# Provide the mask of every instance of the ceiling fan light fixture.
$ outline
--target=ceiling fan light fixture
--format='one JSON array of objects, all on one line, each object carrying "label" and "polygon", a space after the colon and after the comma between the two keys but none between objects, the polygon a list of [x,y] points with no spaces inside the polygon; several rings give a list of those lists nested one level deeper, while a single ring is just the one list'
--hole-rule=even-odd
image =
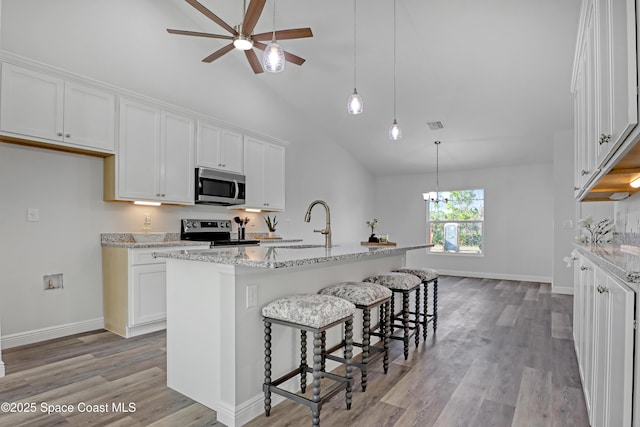
[{"label": "ceiling fan light fixture", "polygon": [[397,122],[395,118],[389,130],[389,138],[392,140],[397,140],[401,139],[402,135],[402,131]]},{"label": "ceiling fan light fixture", "polygon": [[353,92],[350,96],[347,103],[347,112],[350,114],[361,114],[363,111],[363,101],[361,96],[360,96],[357,91],[355,87]]},{"label": "ceiling fan light fixture", "polygon": [[236,49],[245,51],[253,48],[253,40],[249,37],[242,34],[240,34],[234,38],[233,44]]}]

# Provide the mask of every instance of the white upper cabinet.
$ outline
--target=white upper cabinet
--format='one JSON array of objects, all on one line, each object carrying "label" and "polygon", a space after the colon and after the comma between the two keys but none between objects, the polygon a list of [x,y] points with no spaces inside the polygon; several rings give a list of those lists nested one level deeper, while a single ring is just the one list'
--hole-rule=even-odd
[{"label": "white upper cabinet", "polygon": [[255,208],[274,211],[284,210],[285,206],[285,148],[279,145],[273,144],[251,137],[245,137],[246,198],[245,207]]},{"label": "white upper cabinet", "polygon": [[243,173],[244,164],[243,136],[241,133],[220,127],[212,123],[204,121],[198,121],[198,125],[196,149],[196,163],[198,167],[203,167],[222,170],[230,172]]},{"label": "white upper cabinet", "polygon": [[29,140],[45,140],[57,145],[80,148],[103,153],[113,153],[115,148],[115,96],[111,93],[103,91],[97,88],[68,81],[40,72],[20,67],[4,62],[2,68],[0,107],[0,129],[3,133]]},{"label": "white upper cabinet", "polygon": [[[635,0],[583,0],[574,67],[572,86],[574,98],[575,180],[576,196],[583,199],[588,191],[598,184],[615,164],[616,152],[627,142],[638,121],[636,15]],[[589,199],[598,200],[597,190]],[[610,184],[603,184],[603,188],[612,188]]]},{"label": "white upper cabinet", "polygon": [[638,122],[637,77],[635,0],[597,0],[595,4],[596,9],[598,32],[597,54],[598,58],[599,116],[597,140],[598,163],[604,162],[615,149],[619,147]]},{"label": "white upper cabinet", "polygon": [[117,200],[153,200],[166,203],[193,204],[194,196],[194,119],[159,109],[154,106],[124,99],[120,103],[120,141],[117,158],[117,194],[113,198]]}]

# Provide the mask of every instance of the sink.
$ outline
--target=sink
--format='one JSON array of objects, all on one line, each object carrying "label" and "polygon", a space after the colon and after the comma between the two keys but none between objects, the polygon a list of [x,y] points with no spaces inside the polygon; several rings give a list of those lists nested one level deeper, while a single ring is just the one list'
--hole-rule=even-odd
[{"label": "sink", "polygon": [[326,245],[316,244],[304,244],[300,245],[288,245],[268,246],[272,248],[285,249],[299,249],[320,248],[324,248],[325,246]]},{"label": "sink", "polygon": [[131,233],[136,243],[145,243],[160,242],[164,241],[166,234],[165,232],[144,232],[140,233]]}]

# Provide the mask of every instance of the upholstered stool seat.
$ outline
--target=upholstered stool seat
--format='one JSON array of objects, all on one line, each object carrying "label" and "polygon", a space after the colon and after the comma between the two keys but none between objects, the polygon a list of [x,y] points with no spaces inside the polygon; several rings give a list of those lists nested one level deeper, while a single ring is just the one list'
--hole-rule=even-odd
[{"label": "upholstered stool seat", "polygon": [[[412,313],[410,310],[409,303],[410,293],[415,292],[415,305],[420,308],[420,285],[422,282],[419,277],[412,274],[397,272],[387,272],[368,277],[363,281],[368,282],[372,282],[389,288],[392,292],[402,294],[402,309],[400,313],[396,314],[394,306],[394,298],[391,299],[391,306],[390,321],[391,325],[390,338],[402,340],[404,344],[404,354],[405,360],[408,359],[410,332],[411,328],[415,330],[415,345],[419,345],[419,335],[421,322],[419,314],[416,314],[413,319],[409,318]],[[396,324],[396,320],[400,321],[403,332],[403,337],[394,336],[395,329],[401,326]],[[412,327],[409,326],[412,322]]]},{"label": "upholstered stool seat", "polygon": [[[269,417],[271,409],[271,393],[275,393],[310,407],[312,414],[312,426],[320,426],[320,411],[323,403],[344,389],[347,409],[351,408],[352,394],[352,339],[353,317],[356,308],[354,304],[344,299],[329,295],[309,294],[298,294],[276,300],[263,307],[262,312],[265,329],[265,377],[263,385],[265,414]],[[300,329],[300,366],[272,382],[271,375],[271,333],[272,323]],[[323,337],[326,330],[344,324],[344,336],[346,375],[342,376],[325,371],[322,363]],[[313,373],[313,394],[310,399],[288,391],[278,386],[299,374],[302,394],[306,392],[306,373]],[[313,332],[313,367],[309,368],[307,364],[306,336],[308,331]],[[327,378],[337,382],[336,386],[321,397],[321,378]]]},{"label": "upholstered stool seat", "polygon": [[[361,362],[351,361],[356,366],[361,370],[361,389],[366,392],[367,380],[367,366],[370,361],[369,356],[371,350],[378,351],[383,355],[383,367],[386,375],[388,368],[388,354],[390,327],[390,301],[393,294],[391,290],[381,285],[367,282],[341,282],[322,289],[319,294],[330,295],[344,299],[352,303],[363,312],[362,343],[353,342],[353,345],[363,348]],[[370,347],[370,335],[378,329],[383,340],[383,347]],[[381,322],[372,328],[370,314],[374,307],[379,307]],[[330,355],[344,345],[339,344],[324,352],[326,358],[342,362],[344,359]]]},{"label": "upholstered stool seat", "polygon": [[[435,270],[427,268],[399,268],[392,271],[397,272],[401,272],[415,275],[422,280],[424,292],[423,297],[423,316],[422,320],[423,328],[423,336],[426,340],[428,322],[432,322],[433,331],[435,333],[437,329],[438,313],[438,272]],[[428,310],[428,287],[429,283],[433,283],[433,308],[430,314]]]}]

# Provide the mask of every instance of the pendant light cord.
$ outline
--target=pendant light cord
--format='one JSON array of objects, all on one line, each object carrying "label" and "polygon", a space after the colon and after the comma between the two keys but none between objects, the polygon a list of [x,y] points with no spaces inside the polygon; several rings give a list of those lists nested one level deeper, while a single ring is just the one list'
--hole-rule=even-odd
[{"label": "pendant light cord", "polygon": [[275,19],[276,13],[275,15],[276,7],[276,0],[274,0],[273,13],[273,21],[272,19],[273,25],[272,38],[272,42],[274,42],[276,41],[275,32]]},{"label": "pendant light cord", "polygon": [[357,79],[356,66],[357,62],[356,60],[357,50],[356,27],[357,23],[356,16],[356,6],[357,0],[354,0],[354,37],[353,35],[354,41],[354,91],[357,86]]},{"label": "pendant light cord", "polygon": [[394,8],[393,12],[394,18],[394,26],[393,24],[394,34],[393,42],[394,46],[394,54],[393,58],[394,66],[394,115],[394,122],[396,119],[396,100],[397,96],[396,91],[396,0],[394,0],[394,4],[393,2]]}]

